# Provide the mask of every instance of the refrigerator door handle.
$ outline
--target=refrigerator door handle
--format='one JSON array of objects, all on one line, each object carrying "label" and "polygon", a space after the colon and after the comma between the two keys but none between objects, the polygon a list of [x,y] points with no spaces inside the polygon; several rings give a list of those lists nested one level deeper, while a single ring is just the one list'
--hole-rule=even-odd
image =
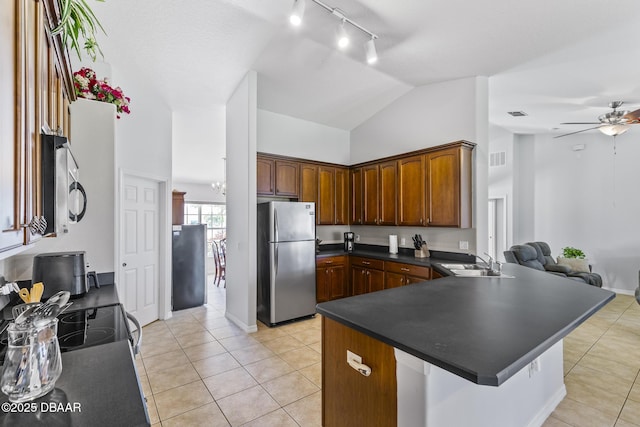
[{"label": "refrigerator door handle", "polygon": [[277,209],[274,209],[274,241],[278,242],[279,241],[278,236],[278,218]]},{"label": "refrigerator door handle", "polygon": [[278,264],[279,266],[278,257],[278,243],[277,243],[273,246],[275,246],[275,251],[274,255],[275,257],[274,261],[275,265],[275,276],[277,276],[278,272]]}]

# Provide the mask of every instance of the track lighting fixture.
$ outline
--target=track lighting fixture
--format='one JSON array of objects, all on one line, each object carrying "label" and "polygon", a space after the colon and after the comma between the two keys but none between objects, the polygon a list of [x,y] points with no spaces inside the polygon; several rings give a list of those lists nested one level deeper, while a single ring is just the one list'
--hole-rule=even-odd
[{"label": "track lighting fixture", "polygon": [[[342,50],[346,49],[350,42],[345,26],[346,23],[367,34],[370,38],[365,44],[365,51],[367,63],[371,65],[377,63],[378,57],[375,45],[375,40],[378,36],[347,17],[340,9],[329,6],[319,0],[310,0],[314,3],[320,6],[342,21],[337,31],[337,45]],[[295,0],[290,16],[290,23],[295,26],[300,26],[302,22],[305,6],[305,0]]]},{"label": "track lighting fixture", "polygon": [[377,53],[375,45],[375,38],[373,37],[365,43],[365,49],[367,62],[370,66],[376,63],[378,59]]},{"label": "track lighting fixture", "polygon": [[291,24],[295,26],[300,26],[302,22],[303,17],[306,4],[306,0],[295,0],[289,19]]},{"label": "track lighting fixture", "polygon": [[345,22],[345,19],[343,19],[342,22],[338,28],[337,35],[338,33],[337,40],[337,44],[340,49],[346,49],[348,46],[350,41],[348,35],[344,26]]}]

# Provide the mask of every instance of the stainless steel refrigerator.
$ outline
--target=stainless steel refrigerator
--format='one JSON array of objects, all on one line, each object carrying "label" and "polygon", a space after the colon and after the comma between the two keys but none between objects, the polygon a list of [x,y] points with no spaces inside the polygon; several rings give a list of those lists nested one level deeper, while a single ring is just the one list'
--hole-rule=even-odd
[{"label": "stainless steel refrigerator", "polygon": [[315,204],[304,202],[272,202],[258,204],[257,215],[257,313],[258,319],[269,326],[299,318],[314,315],[316,302],[315,261]]},{"label": "stainless steel refrigerator", "polygon": [[204,305],[206,297],[206,279],[205,268],[206,246],[206,224],[197,224],[195,225],[174,225],[172,231],[172,307],[173,311]]}]

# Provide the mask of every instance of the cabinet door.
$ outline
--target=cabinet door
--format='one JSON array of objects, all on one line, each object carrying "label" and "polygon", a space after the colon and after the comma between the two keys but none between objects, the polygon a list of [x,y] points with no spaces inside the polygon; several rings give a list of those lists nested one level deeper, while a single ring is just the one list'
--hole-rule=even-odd
[{"label": "cabinet door", "polygon": [[[322,317],[322,370],[323,374],[322,399],[322,426],[397,426],[397,395],[396,364],[393,347],[372,338],[325,317]],[[371,375],[367,378],[357,372],[346,363],[345,357],[347,349],[362,357],[362,362],[371,368]]]},{"label": "cabinet door", "polygon": [[372,225],[377,225],[379,216],[378,210],[379,206],[378,165],[370,165],[362,168],[363,182],[363,190],[362,194],[363,200],[363,224]]},{"label": "cabinet door", "polygon": [[298,163],[289,161],[275,160],[275,195],[279,196],[298,197],[298,186],[299,182],[298,173]]},{"label": "cabinet door", "polygon": [[23,98],[17,91],[19,77],[23,71],[23,67],[16,54],[19,33],[16,27],[25,25],[23,19],[17,19],[16,8],[24,9],[23,2],[6,1],[0,3],[0,21],[4,23],[0,27],[0,94],[0,157],[0,216],[0,251],[20,246],[23,242],[23,231],[21,227],[21,208],[24,195],[23,174],[24,135],[21,131],[23,123],[23,108],[16,108],[17,104],[22,106]]},{"label": "cabinet door", "polygon": [[172,191],[172,225],[180,225],[184,224],[184,205],[185,203],[184,196],[187,192]]},{"label": "cabinet door", "polygon": [[316,299],[317,303],[325,302],[329,300],[329,296],[330,282],[331,278],[328,267],[324,267],[320,268],[316,268]]},{"label": "cabinet door", "polygon": [[431,278],[432,280],[444,277],[444,275],[435,270],[432,270],[431,274]]},{"label": "cabinet door", "polygon": [[362,168],[357,168],[350,171],[351,197],[351,224],[360,225],[363,223],[363,189]]},{"label": "cabinet door", "polygon": [[425,281],[430,280],[430,278],[415,276],[406,276],[405,284],[408,285],[416,283],[424,282]]},{"label": "cabinet door", "polygon": [[275,193],[274,183],[275,177],[274,160],[266,158],[258,157],[256,165],[257,187],[257,195],[274,195]]},{"label": "cabinet door", "polygon": [[389,272],[385,272],[385,289],[400,287],[405,285],[405,275],[397,273]]},{"label": "cabinet door", "polygon": [[316,212],[317,222],[318,224],[329,225],[333,224],[335,219],[335,168],[320,166],[318,170],[318,203]]},{"label": "cabinet door", "polygon": [[368,292],[367,285],[368,281],[366,273],[367,273],[367,269],[357,266],[351,266],[351,281],[352,295],[359,295]]},{"label": "cabinet door", "polygon": [[367,292],[373,292],[385,289],[384,288],[384,279],[385,279],[383,271],[379,270],[368,269],[366,274],[368,283],[367,284]]},{"label": "cabinet door", "polygon": [[318,198],[318,168],[316,165],[308,164],[300,164],[300,188],[299,201],[304,202],[313,202],[317,204]]},{"label": "cabinet door", "polygon": [[426,158],[427,164],[427,191],[428,225],[433,226],[460,227],[460,178],[459,149],[455,148],[451,148],[427,154]]},{"label": "cabinet door", "polygon": [[398,224],[404,226],[425,226],[425,210],[426,206],[425,199],[425,159],[423,155],[419,155],[398,160]]},{"label": "cabinet door", "polygon": [[337,225],[347,225],[349,218],[349,176],[348,169],[342,168],[335,168],[335,223]]},{"label": "cabinet door", "polygon": [[397,187],[396,183],[397,179],[397,173],[396,160],[379,164],[379,177],[380,181],[379,185],[380,203],[378,225],[396,225],[397,221],[396,214],[397,192]]},{"label": "cabinet door", "polygon": [[333,299],[343,298],[348,296],[347,290],[348,288],[346,280],[345,267],[344,265],[341,265],[330,268],[329,272],[330,276],[330,285],[328,293],[329,300],[335,300]]}]

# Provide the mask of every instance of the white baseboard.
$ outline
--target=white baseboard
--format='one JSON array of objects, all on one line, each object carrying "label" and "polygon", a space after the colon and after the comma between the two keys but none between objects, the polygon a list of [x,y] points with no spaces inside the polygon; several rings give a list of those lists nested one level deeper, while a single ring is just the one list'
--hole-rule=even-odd
[{"label": "white baseboard", "polygon": [[603,289],[609,290],[616,293],[617,294],[628,295],[633,296],[635,292],[635,289],[631,290],[627,289],[614,288],[608,287],[603,286]]},{"label": "white baseboard", "polygon": [[226,313],[225,311],[225,317],[231,321],[237,326],[241,328],[244,332],[248,333],[257,332],[257,325],[254,325],[250,326],[243,322],[235,316],[231,314],[227,311]]},{"label": "white baseboard", "polygon": [[560,403],[566,395],[566,388],[563,382],[561,388],[551,397],[547,403],[530,422],[527,427],[540,427],[544,424],[547,419]]}]

